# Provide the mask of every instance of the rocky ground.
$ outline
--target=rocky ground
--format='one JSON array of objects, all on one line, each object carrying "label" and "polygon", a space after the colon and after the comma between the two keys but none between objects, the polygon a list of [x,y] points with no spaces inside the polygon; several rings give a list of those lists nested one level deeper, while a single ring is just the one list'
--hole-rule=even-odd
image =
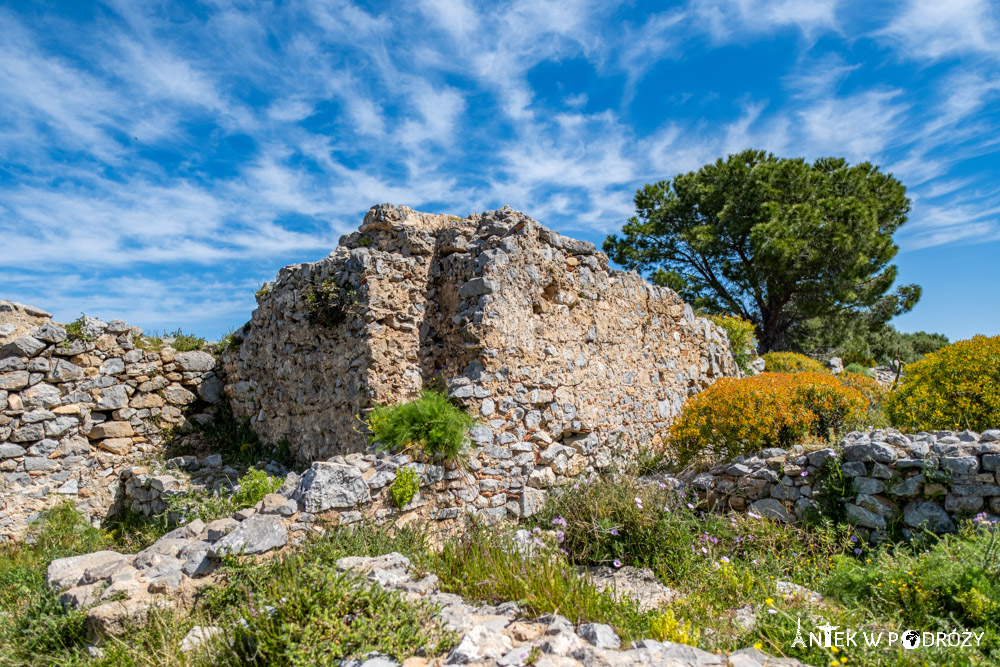
[{"label": "rocky ground", "polygon": [[[388,590],[403,592],[411,601],[424,600],[440,608],[439,617],[444,628],[459,635],[458,643],[447,655],[409,658],[402,663],[405,667],[451,664],[520,666],[530,664],[540,667],[659,665],[678,667],[711,666],[750,667],[802,665],[799,661],[772,657],[752,647],[726,655],[713,654],[688,645],[646,639],[625,647],[611,626],[595,623],[574,624],[559,614],[551,614],[527,619],[516,602],[484,606],[475,605],[457,595],[440,591],[436,574],[419,575],[405,556],[394,553],[376,557],[345,557],[336,562],[338,570],[358,574]],[[150,606],[168,604],[166,597],[154,594],[122,599],[144,588],[151,592],[170,592],[181,580],[180,572],[169,569],[170,556],[185,539],[167,535],[152,548],[134,556],[102,552],[52,562],[48,572],[49,585],[68,588],[62,597],[67,604],[83,606],[105,600],[91,609],[87,618],[96,632],[119,632],[128,618],[137,619]],[[643,607],[654,607],[677,594],[658,582],[649,570],[625,567],[615,572],[593,572],[595,584],[636,598]],[[244,532],[253,527],[255,549],[281,542],[284,536],[264,519],[246,519],[240,526]],[[215,627],[194,627],[182,641],[182,651],[193,652],[223,630]],[[388,656],[372,655],[345,663],[354,667],[389,667],[401,664]],[[225,551],[239,533],[233,531],[229,540],[218,539],[209,551]],[[210,538],[224,527],[220,521],[202,529],[202,536]],[[177,553],[181,557],[191,550],[191,544]],[[91,650],[100,653],[99,645]]]}]

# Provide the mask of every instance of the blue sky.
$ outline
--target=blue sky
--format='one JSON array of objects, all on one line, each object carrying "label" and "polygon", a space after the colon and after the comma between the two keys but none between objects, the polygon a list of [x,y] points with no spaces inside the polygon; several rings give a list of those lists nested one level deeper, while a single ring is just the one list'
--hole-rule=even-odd
[{"label": "blue sky", "polygon": [[382,201],[461,215],[507,204],[564,233],[598,242],[628,219],[635,189],[751,146],[789,157],[845,156],[851,162],[870,160],[903,180],[914,203],[909,223],[898,233],[900,280],[923,285],[924,300],[896,322],[899,329],[941,331],[954,339],[1000,332],[1000,103],[1000,6],[985,0],[866,2],[827,0],[694,0],[675,4],[576,0],[473,3],[461,0],[418,0],[402,3],[301,0],[297,2],[0,2],[0,296],[39,305],[70,321],[81,311],[161,330],[179,327],[213,338],[248,319],[256,287],[288,263],[321,259],[370,207]]}]

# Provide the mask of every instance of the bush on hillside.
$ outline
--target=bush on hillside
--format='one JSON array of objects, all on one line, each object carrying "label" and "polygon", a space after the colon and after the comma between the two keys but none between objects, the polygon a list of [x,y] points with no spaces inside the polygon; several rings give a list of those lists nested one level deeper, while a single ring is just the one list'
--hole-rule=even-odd
[{"label": "bush on hillside", "polygon": [[844,372],[862,375],[870,378],[872,377],[871,368],[870,366],[866,366],[856,362],[854,363],[850,363],[844,368]]},{"label": "bush on hillside", "polygon": [[765,372],[782,373],[824,373],[829,374],[830,372],[823,364],[802,354],[791,352],[769,352],[763,355],[765,362]]},{"label": "bush on hillside", "polygon": [[757,342],[753,323],[735,315],[713,315],[709,317],[713,323],[725,330],[729,339],[730,347],[737,365],[744,373],[748,372],[750,362],[756,351]]},{"label": "bush on hillside", "polygon": [[453,404],[444,393],[425,389],[416,400],[393,405],[376,407],[368,416],[366,423],[371,433],[372,440],[380,443],[382,449],[395,452],[410,449],[420,457],[438,461],[454,462],[463,458],[466,452],[466,433],[474,423],[473,419],[460,408]]},{"label": "bush on hillside", "polygon": [[886,411],[895,426],[918,430],[953,429],[968,429],[980,431],[1000,426],[1000,336],[988,337],[980,336],[945,347],[908,367],[897,389],[886,398]]},{"label": "bush on hillside", "polygon": [[721,459],[754,452],[769,447],[788,447],[806,436],[828,437],[831,430],[836,431],[859,424],[863,421],[868,403],[864,395],[855,388],[845,386],[830,374],[810,373],[765,373],[750,378],[738,379],[724,378],[686,402],[679,419],[672,425],[667,440],[680,464],[685,464],[699,458]]},{"label": "bush on hillside", "polygon": [[836,376],[843,386],[856,390],[862,394],[867,402],[866,412],[862,422],[865,426],[875,428],[883,428],[890,425],[882,407],[889,391],[868,374],[860,373],[845,369],[845,371]]}]

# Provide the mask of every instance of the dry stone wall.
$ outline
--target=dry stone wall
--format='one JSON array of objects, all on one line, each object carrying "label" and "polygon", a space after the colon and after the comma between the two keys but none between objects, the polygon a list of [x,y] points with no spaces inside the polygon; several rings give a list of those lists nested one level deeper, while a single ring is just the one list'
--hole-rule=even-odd
[{"label": "dry stone wall", "polygon": [[719,508],[753,512],[786,521],[802,520],[811,509],[821,509],[817,504],[826,474],[824,467],[834,463],[840,477],[836,486],[848,489],[848,495],[832,499],[842,502],[846,521],[865,531],[874,542],[886,541],[896,528],[905,536],[924,529],[937,533],[953,532],[962,520],[978,517],[991,522],[1000,518],[1000,430],[951,432],[947,431],[924,432],[908,435],[889,429],[850,433],[835,447],[806,452],[800,445],[793,450],[767,449],[755,456],[739,457],[698,475],[671,480],[679,488],[691,491],[701,500]]},{"label": "dry stone wall", "polygon": [[454,490],[455,500],[499,516],[530,513],[544,490],[579,475],[601,471],[661,437],[687,397],[722,377],[738,375],[724,331],[697,316],[673,291],[652,285],[634,273],[608,270],[608,259],[590,243],[567,238],[508,208],[464,218],[419,213],[404,207],[382,205],[371,208],[358,231],[342,238],[338,248],[320,262],[285,267],[258,295],[259,306],[240,333],[242,344],[222,357],[226,388],[237,414],[249,417],[264,441],[286,441],[302,463],[363,451],[369,446],[361,418],[374,404],[413,399],[425,386],[442,385],[480,421],[470,432],[472,443],[467,469],[475,482]]},{"label": "dry stone wall", "polygon": [[113,505],[119,488],[119,474],[138,460],[155,454],[163,443],[163,428],[183,423],[183,409],[197,401],[218,402],[223,385],[213,372],[215,361],[211,354],[199,351],[177,352],[168,345],[156,351],[137,348],[143,332],[119,320],[108,322],[86,317],[72,336],[44,310],[0,300],[0,539],[19,537],[30,520],[62,498],[75,500],[78,510],[98,523]]}]

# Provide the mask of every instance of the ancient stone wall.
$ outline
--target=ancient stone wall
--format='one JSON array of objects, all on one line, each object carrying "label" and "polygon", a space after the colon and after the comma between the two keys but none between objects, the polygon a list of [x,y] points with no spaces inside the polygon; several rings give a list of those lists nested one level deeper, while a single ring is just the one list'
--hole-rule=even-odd
[{"label": "ancient stone wall", "polygon": [[103,519],[116,498],[119,472],[157,451],[163,442],[162,429],[183,422],[182,408],[199,400],[217,402],[223,385],[213,372],[214,358],[203,351],[177,352],[167,344],[157,351],[136,347],[143,332],[119,320],[104,322],[94,318],[84,318],[81,329],[71,335],[44,310],[0,300],[0,539],[20,536],[29,520],[61,499],[74,499],[79,510],[96,522]]},{"label": "ancient stone wall", "polygon": [[953,532],[960,521],[980,514],[992,521],[1000,516],[1000,429],[981,433],[940,431],[906,435],[892,429],[850,433],[835,447],[806,452],[800,445],[792,451],[770,448],[755,456],[739,457],[688,479],[674,480],[712,505],[766,515],[788,522],[804,518],[809,509],[816,509],[826,463],[833,458],[850,494],[842,499],[847,521],[868,533],[873,541],[886,541],[894,527],[904,532],[925,529],[938,533]]},{"label": "ancient stone wall", "polygon": [[461,499],[489,512],[517,514],[523,510],[525,488],[544,489],[581,474],[601,471],[633,454],[639,446],[656,443],[687,398],[720,377],[738,375],[724,332],[695,314],[672,290],[653,286],[634,273],[608,270],[607,258],[589,243],[563,237],[510,208],[464,218],[420,213],[383,204],[370,210],[358,232],[345,236],[331,256],[316,263],[288,266],[258,294],[259,307],[240,333],[242,345],[222,356],[226,387],[237,413],[250,418],[259,434],[270,443],[285,439],[302,463],[365,450],[369,443],[361,418],[372,405],[411,399],[425,386],[442,386],[481,421],[470,433],[473,444],[467,466],[478,482]]}]

